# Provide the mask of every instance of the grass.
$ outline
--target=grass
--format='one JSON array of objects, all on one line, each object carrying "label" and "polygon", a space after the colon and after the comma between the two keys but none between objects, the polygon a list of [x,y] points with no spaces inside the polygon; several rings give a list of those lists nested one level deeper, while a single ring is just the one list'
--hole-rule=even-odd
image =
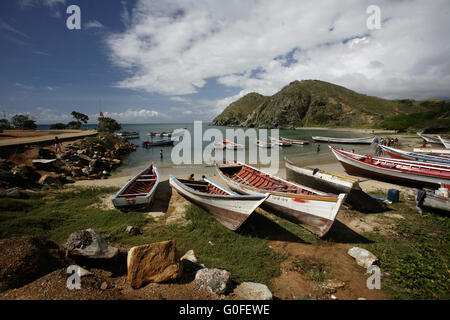
[{"label": "grass", "polygon": [[[232,279],[239,282],[246,281],[253,281],[270,285],[270,279],[278,275],[280,271],[279,265],[283,258],[272,251],[267,244],[267,240],[242,234],[228,230],[203,210],[194,205],[186,206],[186,217],[189,223],[184,226],[178,225],[162,225],[148,218],[146,214],[141,212],[135,212],[123,213],[117,210],[101,210],[92,205],[99,202],[102,197],[114,192],[118,188],[77,188],[66,190],[51,190],[44,196],[36,196],[28,200],[0,199],[0,238],[6,238],[25,235],[33,235],[42,236],[54,241],[60,245],[64,244],[70,234],[75,231],[90,228],[110,235],[107,241],[133,245],[139,245],[168,240],[175,240],[181,255],[188,250],[193,249],[199,261],[207,267],[222,268],[231,272]],[[138,236],[128,235],[124,230],[129,225],[140,227],[144,230],[143,234]]]},{"label": "grass", "polygon": [[448,218],[431,212],[422,218],[413,208],[413,203],[404,203],[393,204],[397,214],[398,213],[406,218],[396,221],[394,228],[396,235],[390,236],[382,236],[378,234],[370,234],[366,236],[374,243],[361,245],[373,253],[380,259],[382,271],[389,275],[382,279],[382,287],[395,299],[449,299],[450,286],[449,269],[450,237],[450,224]]},{"label": "grass", "polygon": [[293,265],[295,269],[299,272],[304,275],[305,279],[313,281],[317,288],[330,278],[330,265],[321,261],[317,261],[310,259],[293,260]]}]

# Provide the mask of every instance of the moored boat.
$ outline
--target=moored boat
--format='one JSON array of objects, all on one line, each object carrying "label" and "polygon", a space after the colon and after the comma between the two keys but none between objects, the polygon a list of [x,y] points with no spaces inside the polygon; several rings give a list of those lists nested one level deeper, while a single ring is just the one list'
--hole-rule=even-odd
[{"label": "moored boat", "polygon": [[450,183],[450,168],[442,165],[405,160],[378,157],[366,155],[361,155],[337,149],[335,147],[329,146],[335,156],[341,163],[347,173],[351,175],[362,176],[406,183],[410,183],[422,186],[427,185],[435,187],[441,183]]},{"label": "moored boat", "polygon": [[135,209],[140,209],[149,206],[154,196],[157,187],[160,181],[159,170],[152,164],[139,173],[119,190],[112,200],[113,203],[116,208],[123,211],[129,211]]},{"label": "moored boat", "polygon": [[283,141],[289,142],[293,144],[304,145],[309,144],[309,141],[305,140],[290,139],[290,138],[281,137],[279,138]]},{"label": "moored boat", "polygon": [[286,141],[282,141],[284,140],[277,139],[273,137],[269,137],[269,138],[271,141],[273,145],[283,146],[284,147],[293,145],[291,144],[293,143]]},{"label": "moored boat", "polygon": [[173,145],[175,140],[171,138],[167,139],[157,140],[149,140],[145,141],[142,143],[143,147],[147,147],[146,148],[154,146],[168,146]]},{"label": "moored boat", "polygon": [[312,232],[320,236],[324,235],[328,232],[335,220],[337,214],[346,196],[345,194],[341,194],[337,195],[326,193],[303,186],[266,173],[260,170],[239,162],[223,162],[221,163],[216,163],[216,168],[219,174],[232,190],[241,194],[260,195],[268,192],[270,195],[265,201],[262,206],[272,211],[276,214],[300,225]]},{"label": "moored boat", "polygon": [[450,158],[446,157],[443,157],[435,155],[429,155],[419,154],[398,149],[389,147],[387,146],[380,145],[380,146],[390,157],[398,159],[410,160],[427,162],[434,163],[438,163],[444,165],[450,166]]},{"label": "moored boat", "polygon": [[255,142],[258,147],[265,148],[270,148],[272,147],[272,143],[266,142],[260,140],[256,140]]},{"label": "moored boat", "polygon": [[244,149],[245,147],[244,145],[238,144],[224,138],[223,143],[227,149],[235,150]]},{"label": "moored boat", "polygon": [[127,140],[128,139],[138,139],[139,137],[139,133],[137,132],[131,132],[124,131],[116,133],[116,135],[122,137],[122,138]]},{"label": "moored boat", "polygon": [[256,195],[240,195],[227,189],[211,180],[204,178],[203,181],[197,181],[178,179],[170,175],[169,183],[178,193],[190,201],[198,205],[206,210],[211,214],[223,225],[227,228],[234,231],[239,228],[242,224],[258,206],[262,204],[270,194]]},{"label": "moored boat", "polygon": [[351,138],[336,138],[330,137],[314,136],[311,138],[315,141],[320,142],[334,143],[355,144],[372,144],[376,137]]},{"label": "moored boat", "polygon": [[286,176],[288,180],[293,181],[305,186],[322,191],[337,194],[346,193],[347,195],[345,202],[350,205],[353,209],[365,212],[378,212],[385,211],[386,207],[382,202],[378,201],[364,192],[361,188],[357,179],[352,178],[345,176],[327,172],[317,169],[307,168],[296,166],[285,157]]}]

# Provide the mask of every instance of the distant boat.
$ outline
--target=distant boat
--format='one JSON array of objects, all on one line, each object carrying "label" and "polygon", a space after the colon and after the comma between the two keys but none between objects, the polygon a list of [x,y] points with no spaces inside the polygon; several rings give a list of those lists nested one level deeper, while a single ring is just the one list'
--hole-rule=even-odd
[{"label": "distant boat", "polygon": [[219,141],[214,143],[214,148],[217,149],[225,149],[225,144],[222,142]]},{"label": "distant boat", "polygon": [[320,236],[324,235],[328,232],[335,220],[337,214],[346,196],[345,194],[335,195],[326,193],[303,186],[266,173],[260,170],[239,162],[225,162],[221,163],[216,163],[216,168],[220,176],[228,185],[232,190],[241,194],[260,195],[270,192],[270,196],[264,201],[263,206],[284,218],[301,225],[310,231]]},{"label": "distant boat", "polygon": [[372,144],[376,137],[351,138],[336,138],[330,137],[314,136],[311,138],[315,141],[320,142],[334,143],[353,144]]},{"label": "distant boat", "polygon": [[271,137],[268,138],[271,140],[271,141],[273,145],[283,146],[284,147],[291,146],[292,144],[291,142],[285,141]]},{"label": "distant boat", "polygon": [[174,132],[151,132],[146,135],[148,136],[152,136],[167,137],[171,137],[173,133]]},{"label": "distant boat", "polygon": [[224,138],[223,143],[227,149],[236,150],[240,149],[244,149],[245,147],[244,145],[238,144]]},{"label": "distant boat", "polygon": [[350,178],[345,176],[327,172],[321,170],[301,167],[295,165],[286,158],[285,157],[286,176],[288,180],[293,181],[311,188],[335,194],[346,193],[347,195],[345,202],[350,205],[353,209],[365,212],[380,212],[386,210],[386,206],[369,195],[362,190],[357,179]]},{"label": "distant boat", "polygon": [[294,144],[303,145],[309,144],[309,141],[303,140],[289,139],[291,138],[280,137],[281,140],[284,141]]},{"label": "distant boat", "polygon": [[439,147],[443,145],[443,144],[439,138],[437,137],[426,135],[423,134],[418,132],[417,135],[418,135],[428,143],[432,145],[432,146]]},{"label": "distant boat", "polygon": [[170,175],[169,183],[177,192],[188,200],[203,208],[211,214],[223,225],[227,228],[234,231],[239,228],[242,224],[258,206],[262,204],[269,195],[268,193],[263,195],[240,195],[229,190],[211,180],[204,178],[203,181],[195,181],[178,179]]},{"label": "distant boat", "polygon": [[122,137],[124,139],[138,139],[139,137],[139,133],[137,132],[131,132],[124,131],[116,133],[116,135]]},{"label": "distant boat", "polygon": [[439,139],[446,149],[450,149],[450,139],[446,139],[441,137],[442,136],[438,136]]},{"label": "distant boat", "polygon": [[258,147],[265,148],[270,148],[272,147],[272,143],[265,142],[260,140],[256,140],[255,142]]},{"label": "distant boat", "polygon": [[347,173],[353,175],[392,180],[423,186],[427,185],[435,187],[441,183],[450,183],[450,168],[445,166],[414,161],[378,157],[366,155],[361,155],[337,149],[331,146],[329,146],[335,156],[341,163]]},{"label": "distant boat", "polygon": [[416,153],[434,154],[441,155],[450,155],[450,149],[436,148],[415,148],[412,150]]},{"label": "distant boat", "polygon": [[405,151],[385,146],[381,145],[379,146],[386,152],[387,152],[390,157],[398,159],[410,160],[417,161],[421,161],[433,163],[438,163],[444,165],[450,166],[450,158],[448,157],[443,157],[435,155],[427,155],[410,152]]},{"label": "distant boat", "polygon": [[149,206],[154,196],[157,187],[160,181],[160,177],[158,169],[152,164],[142,171],[121,188],[113,198],[112,201],[115,207],[120,210],[127,211],[143,208]]},{"label": "distant boat", "polygon": [[158,146],[168,146],[173,145],[175,140],[171,138],[169,139],[158,140],[154,140],[150,141],[150,140],[145,141],[142,143],[143,147],[147,147]]}]

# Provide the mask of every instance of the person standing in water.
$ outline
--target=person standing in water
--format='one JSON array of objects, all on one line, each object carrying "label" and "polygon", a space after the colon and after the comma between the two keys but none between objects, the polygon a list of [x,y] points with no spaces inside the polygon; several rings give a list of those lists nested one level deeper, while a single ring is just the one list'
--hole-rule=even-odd
[{"label": "person standing in water", "polygon": [[317,149],[316,150],[318,154],[320,151],[320,145],[321,144],[317,145]]},{"label": "person standing in water", "polygon": [[160,153],[160,158],[163,159],[163,151],[161,148]]}]

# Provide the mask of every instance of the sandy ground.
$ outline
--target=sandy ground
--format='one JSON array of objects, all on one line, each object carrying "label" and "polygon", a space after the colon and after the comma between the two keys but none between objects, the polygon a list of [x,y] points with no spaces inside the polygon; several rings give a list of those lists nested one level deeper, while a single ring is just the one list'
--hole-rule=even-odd
[{"label": "sandy ground", "polygon": [[0,147],[5,147],[19,145],[38,143],[49,142],[53,141],[56,135],[61,140],[79,138],[94,135],[98,132],[94,130],[6,130],[0,134]]}]

